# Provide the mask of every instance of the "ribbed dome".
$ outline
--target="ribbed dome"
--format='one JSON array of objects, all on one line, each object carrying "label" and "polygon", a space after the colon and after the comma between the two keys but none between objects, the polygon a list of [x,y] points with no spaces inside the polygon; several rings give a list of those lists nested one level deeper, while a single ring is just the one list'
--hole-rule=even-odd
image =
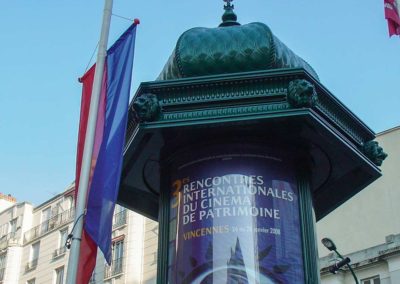
[{"label": "ribbed dome", "polygon": [[242,25],[236,22],[236,16],[232,10],[233,6],[226,6],[223,21],[219,27],[215,28],[193,28],[183,33],[180,37],[173,52],[158,78],[158,80],[165,80],[200,76],[263,70],[283,68],[303,68],[317,79],[319,78],[316,73],[310,65],[293,52],[276,37],[272,33],[268,26],[258,22]]}]

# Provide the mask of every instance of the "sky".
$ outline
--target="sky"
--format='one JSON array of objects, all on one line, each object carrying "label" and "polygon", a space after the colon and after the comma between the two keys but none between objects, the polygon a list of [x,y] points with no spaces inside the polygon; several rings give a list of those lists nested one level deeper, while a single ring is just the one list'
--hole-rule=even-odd
[{"label": "sky", "polygon": [[[38,205],[62,191],[74,180],[77,137],[80,107],[81,85],[77,80],[94,61],[96,56],[91,59],[99,39],[104,2],[97,0],[41,1],[0,1],[0,192],[14,195],[19,202],[26,201]],[[396,126],[400,125],[400,37],[389,38],[386,20],[384,19],[383,0],[345,1],[295,0],[235,0],[234,4],[239,23],[262,22],[268,25],[274,34],[298,55],[310,63],[319,75],[321,82],[358,117],[377,133]],[[223,0],[148,1],[114,0],[113,15],[110,29],[109,44],[110,46],[131,23],[128,19],[139,18],[141,22],[137,31],[133,80],[131,98],[141,82],[154,80],[162,69],[181,34],[192,27],[217,27],[221,21]]]}]

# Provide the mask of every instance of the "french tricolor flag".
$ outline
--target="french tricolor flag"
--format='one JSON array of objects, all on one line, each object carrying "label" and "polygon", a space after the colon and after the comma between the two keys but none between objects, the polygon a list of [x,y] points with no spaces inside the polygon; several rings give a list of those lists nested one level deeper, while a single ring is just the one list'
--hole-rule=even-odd
[{"label": "french tricolor flag", "polygon": [[[78,270],[77,284],[88,284],[96,263],[97,247],[102,251],[107,262],[111,265],[111,240],[113,212],[118,193],[123,156],[123,151],[125,140],[125,132],[127,125],[127,119],[134,53],[136,26],[140,21],[136,20],[113,45],[107,52],[101,91],[91,165],[91,170],[85,217],[81,243]],[[77,154],[76,179],[76,191],[78,190],[87,125],[95,70],[93,65],[80,80],[83,84]]]}]

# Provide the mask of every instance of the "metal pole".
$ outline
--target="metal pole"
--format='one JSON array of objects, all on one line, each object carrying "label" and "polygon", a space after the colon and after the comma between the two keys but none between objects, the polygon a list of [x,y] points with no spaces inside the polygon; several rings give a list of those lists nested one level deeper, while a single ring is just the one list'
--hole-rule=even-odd
[{"label": "metal pole", "polygon": [[[348,263],[346,263],[346,265],[350,271],[354,279],[356,284],[358,284],[359,283],[354,271],[351,267],[352,266]],[[336,250],[334,250],[337,255],[343,260],[344,260],[344,257]]]},{"label": "metal pole", "polygon": [[94,141],[100,94],[103,76],[104,66],[107,49],[107,45],[112,11],[113,0],[105,0],[102,25],[94,79],[87,126],[80,176],[78,193],[76,203],[75,219],[76,225],[74,235],[72,239],[71,248],[68,265],[67,278],[66,284],[75,284],[77,275],[78,266],[83,225],[83,218],[79,218],[85,212],[86,200],[88,190]]}]

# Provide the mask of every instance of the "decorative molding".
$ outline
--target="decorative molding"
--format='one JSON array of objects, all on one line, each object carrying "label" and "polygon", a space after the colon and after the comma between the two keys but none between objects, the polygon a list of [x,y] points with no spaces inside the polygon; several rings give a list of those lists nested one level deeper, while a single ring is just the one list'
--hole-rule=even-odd
[{"label": "decorative molding", "polygon": [[[127,141],[140,122],[163,121],[173,119],[190,119],[203,118],[208,116],[235,115],[251,114],[250,106],[264,106],[262,110],[258,109],[257,112],[262,111],[267,112],[277,110],[264,105],[283,104],[286,98],[290,105],[285,102],[286,108],[303,107],[311,107],[343,134],[357,147],[361,149],[365,142],[374,139],[374,133],[367,127],[349,110],[334,97],[327,89],[302,69],[284,69],[280,70],[272,70],[208,76],[142,83],[130,108],[127,136]],[[159,100],[155,106],[156,112],[148,111],[149,107],[143,107],[138,98],[150,95],[155,97],[148,102]],[[214,113],[209,112],[211,108],[215,108]]]},{"label": "decorative molding", "polygon": [[365,142],[365,139],[361,133],[357,128],[356,124],[350,120],[346,114],[337,106],[332,103],[326,96],[319,96],[316,107],[322,114],[330,120],[345,133],[352,139],[360,146]]},{"label": "decorative molding", "polygon": [[271,87],[266,84],[249,85],[249,86],[233,84],[225,86],[204,86],[204,88],[195,88],[170,91],[163,91],[159,96],[161,104],[166,107],[171,106],[175,106],[183,104],[194,104],[222,101],[257,98],[261,98],[273,96],[286,96],[287,91],[283,83],[280,84],[274,83]]},{"label": "decorative molding", "polygon": [[198,119],[214,117],[229,116],[233,116],[253,114],[264,113],[284,110],[289,108],[288,103],[277,103],[273,104],[266,104],[248,105],[236,107],[226,107],[212,108],[201,110],[190,111],[182,112],[174,112],[164,113],[161,120],[183,120]]}]

